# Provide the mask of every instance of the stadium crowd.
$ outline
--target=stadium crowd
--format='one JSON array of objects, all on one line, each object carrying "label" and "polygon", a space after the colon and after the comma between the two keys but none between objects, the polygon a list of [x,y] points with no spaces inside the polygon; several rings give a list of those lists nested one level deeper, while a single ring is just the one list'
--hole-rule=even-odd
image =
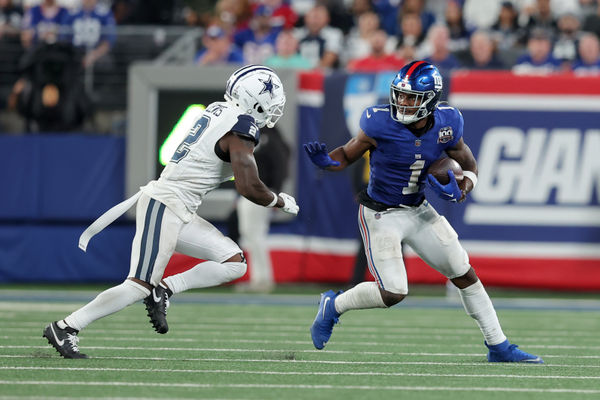
[{"label": "stadium crowd", "polygon": [[[519,74],[545,74],[571,71],[578,75],[600,75],[600,0],[238,0],[0,0],[0,49],[9,42],[20,46],[22,54],[19,61],[5,60],[7,52],[0,50],[3,67],[0,84],[6,86],[9,75],[3,71],[13,65],[20,78],[11,81],[8,96],[0,89],[0,107],[15,110],[27,118],[46,121],[36,130],[69,130],[79,125],[90,109],[95,94],[83,82],[83,70],[94,76],[115,70],[113,53],[120,26],[139,26],[154,27],[157,33],[166,25],[204,29],[194,61],[196,65],[225,64],[264,64],[277,68],[313,69],[318,68],[362,72],[397,70],[412,60],[424,59],[438,66],[444,76],[457,69],[510,70]],[[58,67],[46,68],[49,63]],[[134,43],[129,48],[141,47]]]},{"label": "stadium crowd", "polygon": [[286,67],[303,69],[319,67],[363,71],[395,70],[414,59],[425,59],[435,64],[445,73],[458,68],[485,70],[512,70],[516,73],[541,74],[573,70],[576,74],[600,74],[600,4],[595,0],[516,0],[512,1],[490,0],[325,0],[321,1],[291,0],[218,0],[211,18],[201,18],[208,26],[195,62],[202,64],[237,62],[262,63],[276,67]]}]

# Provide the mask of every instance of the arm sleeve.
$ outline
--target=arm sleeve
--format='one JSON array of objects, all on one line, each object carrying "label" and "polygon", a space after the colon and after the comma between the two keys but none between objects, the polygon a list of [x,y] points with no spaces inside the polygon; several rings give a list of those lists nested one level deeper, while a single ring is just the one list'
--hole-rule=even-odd
[{"label": "arm sleeve", "polygon": [[246,139],[251,140],[257,145],[259,141],[260,132],[252,116],[246,114],[238,115],[238,120],[235,125],[230,130],[240,137]]}]

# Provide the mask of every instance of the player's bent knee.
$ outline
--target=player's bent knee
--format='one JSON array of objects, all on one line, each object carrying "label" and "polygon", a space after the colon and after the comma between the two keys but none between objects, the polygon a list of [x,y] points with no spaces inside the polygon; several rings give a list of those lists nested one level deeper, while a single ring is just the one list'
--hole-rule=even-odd
[{"label": "player's bent knee", "polygon": [[386,290],[380,289],[381,294],[384,304],[388,307],[390,307],[402,301],[406,296],[406,294],[393,293]]},{"label": "player's bent knee", "polygon": [[454,285],[460,289],[463,289],[470,286],[474,284],[479,280],[473,268],[470,268],[464,275],[454,278],[451,279]]},{"label": "player's bent knee", "polygon": [[229,281],[232,281],[241,277],[244,276],[247,270],[247,265],[244,260],[244,262],[228,262],[230,261],[223,263],[227,268]]}]

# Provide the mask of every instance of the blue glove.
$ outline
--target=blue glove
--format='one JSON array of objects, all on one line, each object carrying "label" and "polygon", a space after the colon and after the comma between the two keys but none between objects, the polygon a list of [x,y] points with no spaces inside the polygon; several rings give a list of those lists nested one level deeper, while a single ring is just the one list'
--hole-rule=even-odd
[{"label": "blue glove", "polygon": [[459,187],[454,174],[452,170],[448,170],[448,175],[450,179],[449,183],[443,186],[432,174],[428,174],[427,178],[427,182],[432,189],[437,195],[443,199],[448,201],[457,202],[461,199],[462,195],[462,191]]},{"label": "blue glove", "polygon": [[338,162],[333,160],[329,155],[325,143],[321,143],[314,141],[315,142],[310,142],[303,145],[304,148],[313,163],[319,167],[325,169],[331,166],[338,166],[341,164]]}]

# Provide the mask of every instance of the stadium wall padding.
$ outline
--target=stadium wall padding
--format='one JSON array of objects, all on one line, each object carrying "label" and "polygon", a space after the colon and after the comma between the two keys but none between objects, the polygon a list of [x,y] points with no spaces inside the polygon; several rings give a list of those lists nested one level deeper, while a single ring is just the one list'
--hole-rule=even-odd
[{"label": "stadium wall padding", "polygon": [[[450,103],[459,107],[465,118],[465,139],[478,159],[480,183],[467,202],[458,205],[439,201],[428,191],[429,200],[455,227],[480,277],[488,285],[583,290],[600,290],[600,164],[597,157],[600,135],[597,125],[600,100],[599,83],[563,75],[559,79],[518,77],[504,73],[461,73],[453,77]],[[77,238],[87,225],[124,197],[125,140],[121,137],[69,135],[0,136],[0,153],[7,163],[1,174],[7,191],[0,198],[0,282],[58,282],[121,281],[129,270],[129,252],[134,230],[132,221],[121,220],[91,240],[87,254],[77,249]],[[297,199],[301,209],[296,221],[272,225],[270,241],[275,277],[278,282],[344,282],[350,279],[358,243],[357,213],[351,170],[333,174],[314,168],[300,146],[309,140],[321,140],[332,150],[356,134],[357,116],[369,104],[386,103],[392,73],[324,76],[313,72],[300,75],[299,102]],[[408,247],[405,254],[409,283],[443,283],[445,278],[424,264]],[[200,261],[176,253],[167,269],[167,275],[189,268]]]}]

